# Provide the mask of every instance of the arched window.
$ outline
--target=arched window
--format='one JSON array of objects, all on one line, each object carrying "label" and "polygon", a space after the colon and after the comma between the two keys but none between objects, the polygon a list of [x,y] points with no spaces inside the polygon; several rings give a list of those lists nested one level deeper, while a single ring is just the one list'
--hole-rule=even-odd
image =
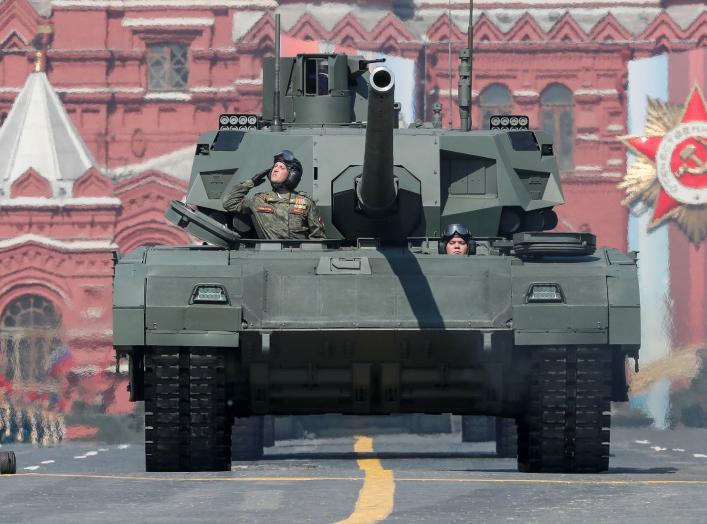
[{"label": "arched window", "polygon": [[61,341],[59,334],[61,319],[53,304],[42,296],[27,294],[16,299],[7,306],[0,316],[0,382],[12,388],[3,390],[5,397],[0,408],[0,418],[4,419],[0,427],[0,441],[14,441],[37,442],[48,444],[61,440],[63,420],[58,408],[60,400],[59,381],[53,375],[58,365],[68,357],[68,351]]},{"label": "arched window", "polygon": [[510,90],[506,86],[496,83],[490,85],[483,90],[480,95],[479,100],[482,117],[482,129],[490,129],[490,124],[489,120],[491,115],[498,114],[508,114],[512,112],[512,98]]},{"label": "arched window", "polygon": [[542,129],[552,135],[560,171],[565,173],[574,169],[573,155],[574,130],[573,125],[573,94],[566,86],[555,83],[547,86],[540,96]]}]

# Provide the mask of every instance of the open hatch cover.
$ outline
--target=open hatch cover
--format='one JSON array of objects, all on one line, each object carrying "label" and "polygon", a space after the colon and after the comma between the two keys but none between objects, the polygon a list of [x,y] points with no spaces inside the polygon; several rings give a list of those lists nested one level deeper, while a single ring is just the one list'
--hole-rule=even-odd
[{"label": "open hatch cover", "polygon": [[173,200],[165,213],[166,218],[176,225],[182,228],[194,236],[211,244],[222,247],[229,248],[238,244],[240,237],[237,233],[229,229],[221,223],[205,214],[188,206],[180,201]]}]

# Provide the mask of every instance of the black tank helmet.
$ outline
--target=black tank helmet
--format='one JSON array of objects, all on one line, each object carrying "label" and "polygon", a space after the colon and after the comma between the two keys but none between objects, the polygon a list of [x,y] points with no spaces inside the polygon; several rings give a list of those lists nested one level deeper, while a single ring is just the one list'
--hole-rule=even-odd
[{"label": "black tank helmet", "polygon": [[301,179],[303,170],[301,162],[297,159],[291,151],[287,150],[283,150],[274,156],[273,165],[278,162],[282,162],[288,169],[288,177],[286,181],[281,183],[274,183],[271,181],[272,188],[276,190],[280,187],[284,187],[292,192],[297,186]]},{"label": "black tank helmet", "polygon": [[468,228],[462,224],[450,224],[445,229],[438,244],[438,252],[441,254],[446,254],[446,246],[450,239],[457,235],[466,241],[469,249],[467,254],[472,255],[475,251],[475,244],[472,239],[472,236]]}]

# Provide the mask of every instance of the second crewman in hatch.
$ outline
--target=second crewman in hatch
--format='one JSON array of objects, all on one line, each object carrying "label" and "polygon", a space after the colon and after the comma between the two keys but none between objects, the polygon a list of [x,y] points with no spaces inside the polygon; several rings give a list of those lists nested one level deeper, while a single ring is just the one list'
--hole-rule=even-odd
[{"label": "second crewman in hatch", "polygon": [[[325,239],[324,223],[312,198],[305,193],[294,191],[302,176],[302,165],[290,150],[284,150],[275,156],[272,168],[238,184],[222,200],[224,209],[228,211],[252,215],[258,235],[266,239]],[[272,191],[258,193],[253,196],[246,196],[250,189],[263,183],[266,177],[270,180]]]}]

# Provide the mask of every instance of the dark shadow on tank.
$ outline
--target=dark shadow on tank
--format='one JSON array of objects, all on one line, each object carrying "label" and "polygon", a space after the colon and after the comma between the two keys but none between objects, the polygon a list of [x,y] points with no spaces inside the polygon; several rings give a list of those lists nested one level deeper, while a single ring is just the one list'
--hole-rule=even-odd
[{"label": "dark shadow on tank", "polygon": [[378,250],[388,262],[394,274],[398,277],[407,300],[418,323],[418,327],[427,329],[432,328],[441,329],[445,328],[444,320],[436,302],[427,278],[423,271],[416,257],[408,250],[404,248],[382,248]]}]

